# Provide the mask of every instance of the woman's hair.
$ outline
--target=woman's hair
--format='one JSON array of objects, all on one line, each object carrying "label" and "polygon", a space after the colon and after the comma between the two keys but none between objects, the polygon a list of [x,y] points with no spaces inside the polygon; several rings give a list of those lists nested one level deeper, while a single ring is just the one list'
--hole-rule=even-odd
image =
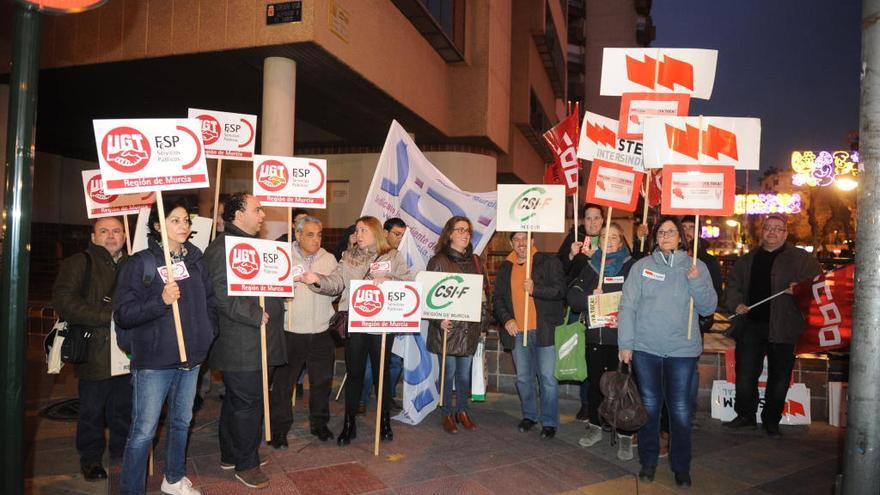
[{"label": "woman's hair", "polygon": [[[615,229],[618,233],[621,241],[621,245],[629,252],[631,253],[632,251],[628,243],[627,239],[621,226],[616,222],[612,221],[609,227]],[[603,232],[606,229],[603,227]]]},{"label": "woman's hair", "polygon": [[676,249],[687,251],[686,238],[678,217],[670,215],[665,215],[660,217],[651,230],[650,238],[654,241],[654,250],[659,248],[658,232],[661,226],[667,222],[672,222],[675,226],[677,232],[679,236],[679,242]]},{"label": "woman's hair", "polygon": [[[435,246],[435,254],[440,254],[450,243],[453,230],[454,232],[455,224],[462,221],[467,223],[469,229],[473,229],[471,221],[467,217],[461,216],[454,216],[449,218],[442,230]],[[472,245],[468,245],[472,250]]]},{"label": "woman's hair", "polygon": [[[191,213],[188,201],[183,197],[171,197],[166,199],[163,202],[164,212],[167,218],[172,212],[176,208],[180,207],[187,211],[187,213]],[[159,231],[155,229],[155,224],[159,223],[158,203],[154,203],[151,208],[147,223],[148,231],[148,235],[153,237],[158,240],[162,237]]]},{"label": "woman's hair", "polygon": [[376,242],[377,254],[380,256],[388,252],[393,249],[385,237],[382,224],[378,219],[372,216],[364,216],[359,218],[355,221],[355,225],[362,222],[372,233]]}]

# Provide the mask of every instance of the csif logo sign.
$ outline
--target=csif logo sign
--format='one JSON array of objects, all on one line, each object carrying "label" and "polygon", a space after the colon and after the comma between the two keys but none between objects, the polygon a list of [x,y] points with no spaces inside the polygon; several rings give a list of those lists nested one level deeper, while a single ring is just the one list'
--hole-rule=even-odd
[{"label": "csif logo sign", "polygon": [[451,275],[440,280],[430,288],[426,301],[427,306],[433,310],[441,310],[446,308],[453,304],[456,300],[461,299],[465,294],[469,293],[469,287],[462,285],[464,281],[463,277],[456,275]]},{"label": "csif logo sign", "polygon": [[523,191],[512,203],[509,210],[509,215],[514,221],[522,223],[530,220],[535,217],[540,209],[548,207],[552,203],[552,198],[543,196],[548,192],[544,187],[536,186]]},{"label": "csif logo sign", "polygon": [[232,248],[229,257],[229,264],[233,272],[239,277],[246,280],[254,278],[260,272],[260,263],[258,251],[251,245],[244,243],[239,243]]}]

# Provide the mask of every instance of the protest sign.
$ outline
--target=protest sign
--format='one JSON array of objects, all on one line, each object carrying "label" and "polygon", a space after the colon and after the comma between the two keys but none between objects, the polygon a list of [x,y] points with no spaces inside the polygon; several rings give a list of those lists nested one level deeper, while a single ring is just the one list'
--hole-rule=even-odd
[{"label": "protest sign", "polygon": [[498,201],[499,209],[497,230],[508,232],[564,232],[564,221],[565,187],[560,185],[526,185],[498,184]]},{"label": "protest sign", "polygon": [[709,99],[713,89],[718,50],[698,49],[643,48],[604,48],[600,89],[600,94],[604,96],[618,96],[624,93],[638,92],[675,93],[684,93],[694,98]]},{"label": "protest sign", "polygon": [[[802,383],[794,383],[788,388],[780,422],[784,425],[809,425],[811,421],[811,407],[810,390]],[[736,390],[735,384],[725,380],[713,380],[711,403],[711,418],[723,421],[732,421],[737,415],[735,410]],[[758,423],[762,422],[761,414],[765,404],[765,387],[759,386],[758,391],[758,406],[755,419]]]},{"label": "protest sign", "polygon": [[292,269],[289,243],[243,237],[225,236],[225,242],[228,295],[233,296],[253,296],[290,297],[293,292]]},{"label": "protest sign", "polygon": [[104,193],[100,170],[82,170],[83,187],[88,219],[137,213],[141,208],[150,206],[155,200],[155,193],[151,192],[145,193],[110,195]]},{"label": "protest sign", "polygon": [[349,333],[418,333],[422,314],[422,285],[418,282],[386,281],[378,284],[370,280],[352,280],[349,292]]},{"label": "protest sign", "polygon": [[115,326],[115,322],[111,317],[110,334],[110,366],[111,376],[122,376],[120,375],[130,374],[130,358],[128,354],[119,347],[117,339],[117,331]]},{"label": "protest sign", "polygon": [[256,115],[232,113],[219,111],[190,108],[188,112],[189,119],[199,119],[205,151],[205,155],[209,158],[251,158],[254,154],[257,119]]},{"label": "protest sign", "polygon": [[617,208],[632,212],[636,209],[640,187],[643,179],[644,174],[629,167],[599,160],[595,160],[590,169],[590,175],[587,183],[586,202]]},{"label": "protest sign", "polygon": [[291,208],[301,207],[310,208],[326,208],[326,160],[320,159],[258,155],[254,155],[253,186],[254,197],[265,206],[281,206]]},{"label": "protest sign", "polygon": [[[620,290],[615,292],[596,294],[592,294],[588,296],[588,306],[589,328],[593,328],[609,326],[614,326],[613,322],[615,322],[619,311],[619,305],[622,295]],[[615,277],[605,277],[605,283],[612,283],[608,280]]]},{"label": "protest sign", "polygon": [[643,136],[643,124],[646,117],[686,116],[688,113],[690,98],[687,94],[675,93],[624,93],[621,98],[618,132],[618,138],[641,140]]},{"label": "protest sign", "polygon": [[665,165],[662,169],[663,176],[662,181],[663,189],[661,205],[661,212],[665,215],[699,215],[722,216],[732,215],[734,211],[735,189],[735,169],[731,166],[676,165]]},{"label": "protest sign", "polygon": [[626,166],[643,171],[642,142],[638,140],[622,139],[618,138],[618,121],[598,114],[586,112],[579,140],[578,151],[578,157],[585,160],[601,160]]},{"label": "protest sign", "polygon": [[483,275],[422,271],[416,275],[416,281],[421,283],[425,293],[425,300],[422,312],[422,318],[440,320],[446,319],[462,321],[477,322],[481,321],[482,314],[481,310],[482,302]]},{"label": "protest sign", "polygon": [[98,160],[104,185],[104,194],[122,194],[209,187],[206,162],[203,150],[200,123],[195,119],[126,119],[122,120],[93,120],[93,124],[98,152]]},{"label": "protest sign", "polygon": [[761,128],[760,119],[752,118],[712,117],[650,117],[645,119],[644,128],[644,163],[647,168],[659,168],[668,164],[733,165],[738,170],[758,170],[760,162],[760,140]]}]

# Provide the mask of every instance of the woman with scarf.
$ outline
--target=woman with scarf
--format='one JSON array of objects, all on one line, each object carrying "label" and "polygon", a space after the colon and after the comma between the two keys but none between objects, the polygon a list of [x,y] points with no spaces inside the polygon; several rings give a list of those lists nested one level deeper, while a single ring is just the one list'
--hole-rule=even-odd
[{"label": "woman with scarf", "polygon": [[[480,336],[488,322],[488,307],[486,295],[487,279],[483,277],[482,313],[480,322],[472,322],[449,320],[430,320],[427,341],[427,349],[440,357],[443,353],[443,335],[447,332],[446,361],[443,393],[443,410],[442,427],[448,434],[457,433],[457,422],[466,430],[476,430],[476,425],[468,415],[468,404],[471,391],[471,366]],[[446,223],[439,237],[435,250],[435,255],[429,261],[425,270],[450,273],[483,274],[479,258],[475,255],[471,244],[472,228],[470,220],[462,216],[453,216]],[[454,409],[452,402],[453,385],[457,396],[457,403]]]},{"label": "woman with scarf", "polygon": [[[630,249],[619,224],[611,223],[608,231],[603,230],[599,246],[605,246],[605,239],[607,235],[607,252],[605,256],[604,278],[601,289],[598,287],[603,252],[600,247],[570,286],[567,295],[568,303],[572,311],[581,313],[583,319],[589,326],[588,309],[588,296],[594,294],[620,292],[635,260],[631,256]],[[598,409],[603,397],[599,387],[601,376],[605,371],[616,370],[618,365],[617,324],[615,314],[606,325],[586,329],[586,357],[589,381],[588,421],[586,434],[578,441],[582,447],[590,447],[601,441],[603,434]],[[632,432],[618,431],[618,459],[629,460],[633,458],[632,447]]]}]

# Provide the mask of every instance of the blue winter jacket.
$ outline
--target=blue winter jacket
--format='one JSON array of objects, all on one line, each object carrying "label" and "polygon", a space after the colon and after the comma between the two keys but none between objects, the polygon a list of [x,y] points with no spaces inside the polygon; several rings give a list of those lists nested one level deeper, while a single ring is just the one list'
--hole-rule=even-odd
[{"label": "blue winter jacket", "polygon": [[161,296],[165,284],[157,271],[152,277],[145,277],[145,268],[154,270],[160,266],[164,266],[164,256],[157,242],[151,238],[146,249],[134,254],[120,272],[113,301],[114,317],[119,335],[120,347],[126,348],[126,343],[130,343],[131,365],[132,369],[153,369],[192,368],[204,362],[216,334],[216,313],[214,309],[214,297],[207,270],[202,261],[202,252],[190,242],[185,243],[186,254],[184,262],[190,277],[177,281],[181,295],[178,301],[187,358],[186,363],[180,360],[172,307],[164,303]]},{"label": "blue winter jacket", "polygon": [[[684,251],[678,250],[665,257],[659,249],[648,256],[637,261],[632,267],[623,287],[618,319],[618,345],[621,350],[641,351],[663,357],[696,357],[702,353],[702,343],[699,328],[698,315],[710,315],[716,310],[717,298],[706,264],[698,260],[699,277],[693,280],[687,279],[687,272],[693,261]],[[694,312],[692,319],[690,341],[688,337],[689,298],[694,297]]]}]

